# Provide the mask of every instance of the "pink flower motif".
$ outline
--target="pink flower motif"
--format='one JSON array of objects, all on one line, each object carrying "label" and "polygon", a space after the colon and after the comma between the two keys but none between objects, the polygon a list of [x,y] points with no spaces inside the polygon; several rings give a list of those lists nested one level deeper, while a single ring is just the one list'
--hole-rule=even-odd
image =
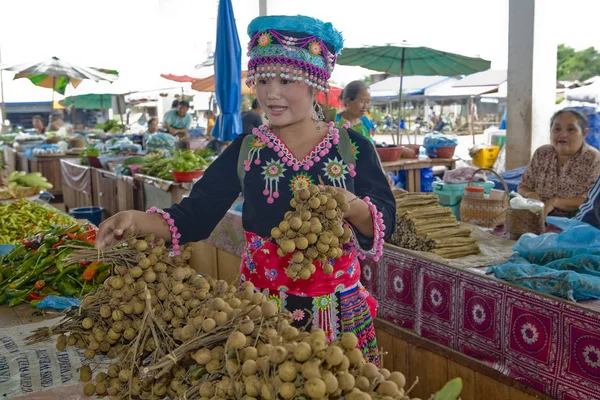
[{"label": "pink flower motif", "polygon": [[273,197],[268,197],[267,202],[269,204],[273,204],[274,200]]},{"label": "pink flower motif", "polygon": [[302,321],[305,317],[305,313],[304,311],[300,309],[297,309],[292,312],[292,316],[295,321]]},{"label": "pink flower motif", "polygon": [[268,189],[264,189],[263,191],[263,195],[267,196],[269,195],[269,191]]},{"label": "pink flower motif", "polygon": [[257,158],[254,162],[257,166],[258,165],[261,163],[261,160]]}]

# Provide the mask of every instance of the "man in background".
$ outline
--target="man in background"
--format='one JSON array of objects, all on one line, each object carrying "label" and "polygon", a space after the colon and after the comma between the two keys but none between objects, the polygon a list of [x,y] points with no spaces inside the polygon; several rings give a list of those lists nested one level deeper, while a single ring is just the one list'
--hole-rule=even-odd
[{"label": "man in background", "polygon": [[260,106],[257,99],[253,99],[252,106],[251,110],[247,111],[242,114],[242,120],[243,128],[242,133],[252,133],[253,128],[257,128],[263,124]]},{"label": "man in background", "polygon": [[187,101],[180,101],[178,104],[177,109],[170,109],[165,115],[163,124],[165,129],[167,129],[171,135],[176,136],[182,139],[187,138],[192,122],[192,118],[190,114],[188,114],[189,104]]}]

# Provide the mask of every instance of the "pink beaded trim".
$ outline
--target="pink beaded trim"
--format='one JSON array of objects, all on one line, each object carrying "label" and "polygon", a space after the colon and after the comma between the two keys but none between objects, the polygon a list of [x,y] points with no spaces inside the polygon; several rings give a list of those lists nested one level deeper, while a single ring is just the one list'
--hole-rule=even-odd
[{"label": "pink beaded trim", "polygon": [[[361,250],[361,252],[358,252],[358,256],[361,260],[365,259],[367,255],[371,255],[375,261],[378,261],[383,254],[383,248],[385,232],[386,227],[383,220],[383,214],[377,210],[376,206],[371,202],[369,197],[364,197],[363,200],[369,207],[373,221],[374,238],[373,247],[368,251]],[[358,241],[355,236],[355,244],[357,248],[360,248]]]},{"label": "pink beaded trim", "polygon": [[[322,158],[328,154],[333,145],[338,145],[339,141],[339,131],[333,122],[329,122],[329,132],[317,146],[302,160],[297,160],[296,158],[287,147],[266,125],[253,129],[253,133],[261,139],[268,147],[273,149],[281,160],[286,166],[290,167],[295,171],[299,171],[301,168],[307,171],[313,166],[315,162],[319,162]],[[348,167],[352,172],[354,169],[354,165]],[[249,168],[250,161],[244,165]]]},{"label": "pink beaded trim", "polygon": [[165,211],[154,206],[153,206],[145,212],[147,213],[156,213],[161,214],[166,221],[169,226],[169,229],[171,233],[172,240],[171,240],[173,252],[173,255],[176,256],[180,254],[179,245],[179,240],[181,236],[174,222],[169,213],[165,212]]}]

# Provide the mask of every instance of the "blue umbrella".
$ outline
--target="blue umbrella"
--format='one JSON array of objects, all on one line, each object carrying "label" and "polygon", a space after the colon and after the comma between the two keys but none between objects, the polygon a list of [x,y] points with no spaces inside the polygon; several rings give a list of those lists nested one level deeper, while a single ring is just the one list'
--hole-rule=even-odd
[{"label": "blue umbrella", "polygon": [[232,141],[242,130],[242,124],[240,112],[241,100],[241,84],[242,80],[241,65],[241,49],[234,15],[232,7],[231,0],[220,0],[217,21],[217,31],[216,48],[214,60],[215,79],[216,85],[215,91],[217,103],[220,107],[221,113],[217,119],[213,128],[212,135],[222,142]]}]

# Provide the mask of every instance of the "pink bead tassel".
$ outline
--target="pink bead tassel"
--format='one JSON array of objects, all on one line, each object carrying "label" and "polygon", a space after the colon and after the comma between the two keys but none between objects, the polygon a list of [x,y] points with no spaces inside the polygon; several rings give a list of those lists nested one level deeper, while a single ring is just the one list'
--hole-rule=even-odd
[{"label": "pink bead tassel", "polygon": [[175,225],[174,221],[171,217],[170,214],[161,209],[156,208],[158,207],[153,206],[145,212],[148,213],[156,213],[161,214],[167,223],[168,224],[172,239],[171,242],[172,243],[173,255],[176,256],[180,254],[179,237],[180,239],[181,235],[178,231],[177,227]]},{"label": "pink bead tassel", "polygon": [[[383,254],[383,250],[385,231],[385,225],[383,219],[383,214],[377,210],[376,206],[371,201],[369,197],[364,197],[363,200],[369,207],[369,209],[372,215],[374,236],[373,234],[373,245],[370,251],[364,252],[359,252],[358,257],[362,260],[366,259],[366,255],[371,255],[375,261],[378,261]],[[359,248],[357,240],[356,242],[356,247]]]}]

